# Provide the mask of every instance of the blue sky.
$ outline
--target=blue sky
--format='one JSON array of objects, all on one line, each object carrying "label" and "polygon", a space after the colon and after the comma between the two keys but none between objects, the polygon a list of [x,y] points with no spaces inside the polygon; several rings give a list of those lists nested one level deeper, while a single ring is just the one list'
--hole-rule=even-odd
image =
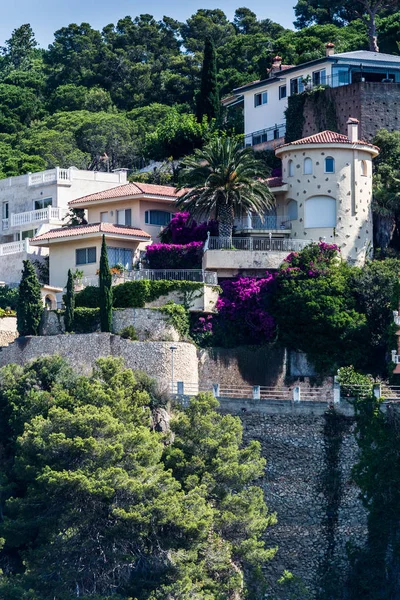
[{"label": "blue sky", "polygon": [[9,0],[3,3],[0,22],[0,46],[9,38],[12,30],[24,23],[30,23],[41,46],[45,47],[52,42],[54,31],[71,23],[89,22],[93,27],[100,29],[108,23],[115,23],[118,19],[128,15],[135,16],[141,13],[149,13],[160,19],[165,14],[179,20],[185,20],[199,8],[221,8],[229,18],[233,17],[234,12],[237,7],[246,6],[255,12],[259,18],[269,18],[287,27],[292,27],[294,16],[293,7],[297,0],[252,0],[244,1],[220,0],[216,1],[202,0],[174,0],[170,3],[160,0],[152,0],[146,3],[135,0]]}]

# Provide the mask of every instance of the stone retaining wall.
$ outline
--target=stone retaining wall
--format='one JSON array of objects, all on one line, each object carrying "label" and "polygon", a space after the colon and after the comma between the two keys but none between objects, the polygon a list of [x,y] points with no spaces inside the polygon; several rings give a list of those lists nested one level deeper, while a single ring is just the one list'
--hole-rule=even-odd
[{"label": "stone retaining wall", "polygon": [[8,346],[8,344],[12,343],[18,335],[17,330],[17,321],[16,317],[6,317],[0,318],[0,346]]},{"label": "stone retaining wall", "polygon": [[[101,357],[111,356],[124,358],[126,367],[136,370],[142,370],[151,376],[156,376],[162,385],[170,388],[172,377],[172,354],[170,342],[133,342],[108,333],[94,333],[92,334],[77,334],[59,335],[44,337],[31,337],[17,338],[15,342],[7,347],[0,349],[0,367],[10,363],[22,364],[39,357],[49,355],[59,355],[65,358],[68,363],[82,374],[90,374],[96,360]],[[174,381],[182,381],[187,384],[198,385],[197,355],[195,346],[189,343],[175,342],[174,359]]]},{"label": "stone retaining wall", "polygon": [[[240,416],[244,429],[244,442],[256,440],[261,444],[262,454],[267,460],[265,476],[259,483],[264,490],[267,504],[271,512],[277,512],[278,523],[268,529],[265,537],[268,547],[278,546],[277,556],[266,568],[271,588],[268,596],[277,600],[316,598],[318,589],[326,590],[326,580],[334,581],[337,590],[342,590],[346,576],[348,561],[346,547],[347,543],[361,544],[366,538],[366,513],[358,497],[359,490],[352,480],[351,470],[357,459],[357,445],[354,436],[354,419],[348,406],[342,407],[334,416],[339,430],[333,433],[326,426],[326,404],[300,403],[296,405],[285,403],[284,410],[270,402],[261,402],[262,410],[253,409],[242,411],[242,403],[227,403],[221,402],[221,411]],[[297,590],[288,591],[275,583],[285,568],[301,580],[310,595],[304,595]],[[332,456],[337,458],[337,472],[331,462]],[[333,482],[330,478],[336,473],[339,479]],[[331,454],[334,446],[338,451]]]}]

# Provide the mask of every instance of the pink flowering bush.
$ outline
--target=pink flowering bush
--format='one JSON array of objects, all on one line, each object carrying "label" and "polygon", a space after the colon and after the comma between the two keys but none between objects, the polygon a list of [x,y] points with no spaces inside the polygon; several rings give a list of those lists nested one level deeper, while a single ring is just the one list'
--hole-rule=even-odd
[{"label": "pink flowering bush", "polygon": [[173,216],[170,222],[163,230],[160,236],[161,241],[168,244],[170,243],[174,244],[185,245],[192,242],[205,241],[207,237],[208,230],[212,236],[218,236],[218,225],[217,221],[212,220],[198,224],[194,219],[191,220],[189,212],[181,212],[173,215]]},{"label": "pink flowering bush", "polygon": [[186,245],[168,244],[164,244],[158,243],[147,246],[146,251],[146,260],[150,269],[200,269],[201,267],[203,248],[203,242],[192,242]]},{"label": "pink flowering bush", "polygon": [[305,277],[314,278],[326,273],[338,260],[340,249],[336,244],[328,244],[324,242],[314,243],[307,246],[300,252],[291,252],[286,258],[280,269],[279,277],[291,278],[300,276]]},{"label": "pink flowering bush", "polygon": [[248,345],[255,344],[262,344],[270,342],[275,337],[275,321],[268,311],[269,302],[274,286],[275,277],[267,272],[266,278],[258,279],[251,277],[228,280],[221,283],[222,291],[216,306],[218,313],[212,316],[197,318],[192,328],[192,332],[197,342],[203,345],[210,344],[228,347],[244,344]]}]

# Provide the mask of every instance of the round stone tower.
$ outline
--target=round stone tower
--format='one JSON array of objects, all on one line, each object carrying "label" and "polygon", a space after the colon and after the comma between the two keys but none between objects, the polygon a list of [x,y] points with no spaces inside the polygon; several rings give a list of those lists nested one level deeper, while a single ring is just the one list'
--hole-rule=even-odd
[{"label": "round stone tower", "polygon": [[373,238],[371,205],[372,201],[372,159],[378,155],[379,149],[371,144],[358,140],[358,120],[348,119],[348,136],[329,131],[324,132],[283,145],[276,150],[276,155],[282,159],[282,169],[283,181],[287,186],[285,201],[287,212],[290,216],[292,227],[292,238],[304,240],[324,241],[337,244],[341,249],[342,257],[354,264],[363,264],[366,257],[372,249]]}]

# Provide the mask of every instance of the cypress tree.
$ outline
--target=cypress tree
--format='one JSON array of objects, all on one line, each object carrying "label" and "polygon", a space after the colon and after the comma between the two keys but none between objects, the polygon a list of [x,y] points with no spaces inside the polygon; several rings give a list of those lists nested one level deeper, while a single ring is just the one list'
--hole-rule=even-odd
[{"label": "cypress tree", "polygon": [[30,260],[23,260],[23,266],[22,276],[18,291],[17,312],[17,328],[20,336],[34,335],[38,335],[40,322],[43,311],[43,305],[40,291],[41,287],[35,270]]},{"label": "cypress tree", "polygon": [[113,304],[112,289],[112,277],[110,271],[108,260],[107,247],[104,234],[103,236],[100,259],[99,280],[100,302],[100,323],[102,332],[110,332],[112,328],[112,308]]},{"label": "cypress tree", "polygon": [[217,75],[216,54],[214,44],[211,38],[206,38],[205,43],[202,69],[200,90],[197,101],[197,118],[200,122],[206,115],[209,121],[214,118],[218,119],[220,112],[220,103],[218,86],[217,81]]},{"label": "cypress tree", "polygon": [[66,292],[65,301],[65,314],[64,318],[65,324],[65,328],[67,332],[71,332],[73,330],[73,326],[75,303],[75,296],[74,281],[72,273],[70,269],[68,271],[68,276]]}]

